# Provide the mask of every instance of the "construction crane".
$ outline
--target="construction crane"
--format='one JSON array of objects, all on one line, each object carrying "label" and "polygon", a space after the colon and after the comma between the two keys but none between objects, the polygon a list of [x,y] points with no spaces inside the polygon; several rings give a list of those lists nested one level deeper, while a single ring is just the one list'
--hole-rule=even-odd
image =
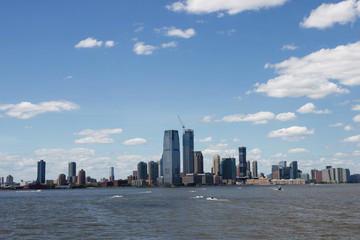
[{"label": "construction crane", "polygon": [[179,115],[178,114],[178,118],[181,124],[183,132],[185,131],[185,126],[182,121]]}]

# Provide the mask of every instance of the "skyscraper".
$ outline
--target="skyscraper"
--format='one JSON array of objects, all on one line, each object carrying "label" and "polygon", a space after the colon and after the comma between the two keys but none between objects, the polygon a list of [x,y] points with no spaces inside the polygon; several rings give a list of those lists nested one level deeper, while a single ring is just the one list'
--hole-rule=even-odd
[{"label": "skyscraper", "polygon": [[77,184],[80,185],[85,185],[86,183],[86,173],[82,168],[78,173],[78,179]]},{"label": "skyscraper", "polygon": [[249,178],[251,178],[251,167],[250,169],[251,165],[250,161],[246,161],[247,168],[246,172],[246,176]]},{"label": "skyscraper", "polygon": [[194,173],[204,173],[203,166],[203,156],[201,151],[194,151],[193,156],[194,154]]},{"label": "skyscraper", "polygon": [[141,161],[141,162],[138,163],[137,168],[137,179],[140,180],[146,180],[148,178],[147,169],[147,165],[146,163]]},{"label": "skyscraper", "polygon": [[178,131],[176,130],[166,130],[164,134],[163,153],[163,170],[164,184],[169,184],[180,183],[180,157],[179,140]]},{"label": "skyscraper", "polygon": [[45,184],[45,165],[46,165],[45,161],[41,160],[40,160],[37,165],[37,181],[42,184]]},{"label": "skyscraper", "polygon": [[292,161],[290,164],[291,169],[290,178],[293,179],[297,179],[298,177],[298,166],[297,161]]},{"label": "skyscraper", "polygon": [[110,182],[113,182],[115,180],[114,175],[114,167],[110,167],[110,174],[109,178]]},{"label": "skyscraper", "polygon": [[68,167],[68,182],[71,183],[75,183],[77,182],[76,175],[76,162],[69,162]]},{"label": "skyscraper", "polygon": [[236,179],[235,178],[236,172],[235,158],[231,158],[230,157],[226,158],[223,158],[221,162],[220,168],[221,174],[223,179],[232,180]]},{"label": "skyscraper", "polygon": [[153,184],[155,184],[157,179],[159,176],[159,164],[157,162],[151,161],[148,164],[148,176],[150,185]]},{"label": "skyscraper", "polygon": [[252,163],[252,177],[254,178],[258,178],[258,169],[257,162],[255,159]]},{"label": "skyscraper", "polygon": [[189,129],[187,129],[183,134],[183,173],[185,174],[190,173],[194,173],[194,152],[193,154],[194,148],[194,134],[193,130]]},{"label": "skyscraper", "polygon": [[239,150],[239,177],[242,178],[246,177],[247,175],[247,171],[246,154],[246,147],[240,147],[238,148]]},{"label": "skyscraper", "polygon": [[57,181],[57,185],[59,186],[66,185],[66,178],[65,174],[61,173],[63,174],[60,174]]},{"label": "skyscraper", "polygon": [[213,171],[214,175],[220,175],[220,156],[218,155],[214,155],[213,160]]}]

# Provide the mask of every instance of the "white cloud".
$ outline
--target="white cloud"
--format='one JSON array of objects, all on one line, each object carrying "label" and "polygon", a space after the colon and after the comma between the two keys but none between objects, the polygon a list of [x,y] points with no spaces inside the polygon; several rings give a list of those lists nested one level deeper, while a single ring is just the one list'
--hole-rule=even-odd
[{"label": "white cloud", "polygon": [[360,142],[360,135],[355,135],[357,136],[353,136],[346,138],[340,141],[343,142]]},{"label": "white cloud", "polygon": [[269,80],[265,83],[261,84],[257,83],[253,92],[260,93],[264,93],[269,96],[278,98],[287,97],[298,97],[305,96],[316,99],[323,98],[331,94],[336,94],[349,93],[349,90],[343,88],[335,82],[338,81],[341,85],[351,86],[360,85],[360,55],[360,41],[355,43],[346,45],[340,45],[333,49],[322,49],[316,52],[310,54],[302,58],[293,57],[277,64],[266,64],[264,68],[273,68],[279,76]]},{"label": "white cloud", "polygon": [[360,1],[352,0],[347,0],[337,3],[324,3],[315,9],[313,9],[308,17],[304,17],[303,22],[300,23],[300,26],[307,28],[314,28],[323,29],[332,27],[334,24],[338,23],[344,25],[351,22],[355,22],[356,18],[360,17]]},{"label": "white cloud", "polygon": [[144,30],[144,26],[140,26],[133,31],[135,32],[142,32]]},{"label": "white cloud", "polygon": [[209,146],[201,152],[205,155],[209,155],[213,156],[213,155],[217,154],[221,156],[231,156],[237,153],[238,152],[234,149],[227,149],[229,148],[228,144],[224,143],[220,143],[222,144],[211,145]]},{"label": "white cloud", "polygon": [[286,158],[287,156],[287,154],[279,153],[276,154],[270,157],[273,158]]},{"label": "white cloud", "polygon": [[237,97],[232,98],[239,101],[243,100],[242,99],[242,97],[241,96],[237,96]]},{"label": "white cloud", "polygon": [[163,48],[176,47],[178,46],[178,43],[175,41],[171,41],[171,42],[161,44],[162,49]]},{"label": "white cloud", "polygon": [[123,142],[123,144],[127,146],[142,145],[147,143],[147,140],[143,138],[133,138],[135,139],[130,139]]},{"label": "white cloud", "polygon": [[204,122],[211,122],[211,119],[212,117],[208,115],[204,117],[203,117],[201,121]]},{"label": "white cloud", "polygon": [[352,108],[350,108],[354,111],[360,111],[360,104],[352,106]]},{"label": "white cloud", "polygon": [[236,142],[240,142],[240,139],[239,138],[235,138],[231,141]]},{"label": "white cloud", "polygon": [[196,142],[206,143],[207,142],[211,142],[213,140],[212,137],[205,137],[207,138],[199,139],[195,139]]},{"label": "white cloud", "polygon": [[65,76],[64,80],[68,80],[73,78],[74,77],[70,75],[66,77]]},{"label": "white cloud", "polygon": [[75,143],[83,144],[87,144],[106,143],[113,143],[115,139],[110,138],[109,135],[112,134],[120,134],[122,133],[122,129],[116,128],[118,129],[103,129],[97,130],[87,129],[77,133],[73,134],[76,135],[86,136],[86,137],[79,139],[75,140]]},{"label": "white cloud", "polygon": [[310,113],[317,114],[329,114],[332,112],[328,109],[322,110],[315,110],[316,108],[314,104],[312,103],[308,103],[304,105],[298,109],[296,111],[302,114],[306,114]]},{"label": "white cloud", "polygon": [[105,42],[105,47],[108,47],[109,48],[114,46],[115,44],[115,42],[111,40],[109,40]]},{"label": "white cloud", "polygon": [[23,102],[16,104],[10,104],[0,105],[0,111],[5,111],[5,115],[11,117],[15,117],[21,119],[28,119],[40,114],[48,112],[58,112],[76,110],[80,108],[77,104],[67,101],[50,101],[48,102],[43,102],[36,104],[34,104],[30,102]]},{"label": "white cloud", "polygon": [[255,148],[247,152],[247,159],[250,160],[257,160],[261,159],[261,155],[263,151],[262,150],[258,148]]},{"label": "white cloud", "polygon": [[345,125],[342,123],[336,123],[334,124],[330,124],[327,126],[332,127],[339,127]]},{"label": "white cloud", "polygon": [[295,120],[297,118],[296,114],[291,112],[286,112],[288,113],[281,113],[277,115],[276,115],[275,119],[281,121],[288,121]]},{"label": "white cloud", "polygon": [[297,46],[293,44],[287,44],[289,45],[285,45],[280,49],[285,50],[294,50],[298,49],[298,46]]},{"label": "white cloud", "polygon": [[236,30],[235,29],[231,29],[229,30],[225,30],[227,31],[221,30],[217,32],[217,33],[221,35],[225,35],[226,33],[227,36],[231,36],[232,34],[236,32]]},{"label": "white cloud", "polygon": [[310,130],[307,129],[307,127],[291,126],[293,127],[278,129],[280,130],[271,131],[268,135],[268,137],[273,137],[271,138],[280,137],[286,141],[297,141],[305,139],[306,136],[314,134],[314,129]]},{"label": "white cloud", "polygon": [[217,12],[225,12],[230,15],[234,15],[244,11],[253,10],[258,10],[264,8],[266,9],[272,7],[280,6],[284,4],[288,0],[274,0],[270,1],[264,0],[241,0],[243,1],[235,0],[187,0],[183,1],[178,1],[166,6],[170,10],[177,12],[181,12],[182,11],[193,14],[207,14]]},{"label": "white cloud", "polygon": [[286,152],[291,153],[301,153],[308,152],[310,151],[304,148],[294,148],[289,150]]},{"label": "white cloud", "polygon": [[187,39],[192,37],[195,36],[196,32],[193,28],[189,28],[184,30],[178,29],[173,26],[171,27],[164,27],[160,29],[155,29],[154,28],[155,32],[164,34],[165,36],[174,37],[185,38]]},{"label": "white cloud", "polygon": [[355,122],[360,122],[360,114],[359,114],[355,116],[352,120]]},{"label": "white cloud", "polygon": [[271,112],[262,112],[264,111],[253,114],[246,114],[248,115],[240,114],[234,114],[226,116],[225,116],[220,120],[217,121],[230,122],[251,122],[254,124],[267,124],[269,119],[270,120],[271,120],[275,118],[275,115]]},{"label": "white cloud", "polygon": [[344,128],[345,131],[350,131],[355,129],[354,126],[350,125],[346,125]]},{"label": "white cloud", "polygon": [[46,159],[47,157],[48,159],[50,155],[52,159],[60,159],[62,160],[67,159],[65,160],[74,159],[71,157],[75,155],[79,156],[80,155],[84,157],[94,156],[95,154],[95,150],[86,148],[73,148],[71,149],[39,149],[34,152],[37,157]]},{"label": "white cloud", "polygon": [[153,54],[154,51],[158,49],[158,47],[151,45],[147,45],[143,42],[137,42],[134,46],[133,51],[138,55],[149,55]]},{"label": "white cloud", "polygon": [[75,44],[75,48],[91,48],[98,47],[102,46],[103,42],[104,41],[99,41],[91,37],[86,38],[88,39],[82,40],[76,45]]}]

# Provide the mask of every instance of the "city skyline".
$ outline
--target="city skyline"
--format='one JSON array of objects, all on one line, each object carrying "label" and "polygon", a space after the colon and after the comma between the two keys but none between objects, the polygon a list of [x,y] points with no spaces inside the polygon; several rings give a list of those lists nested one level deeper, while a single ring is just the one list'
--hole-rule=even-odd
[{"label": "city skyline", "polygon": [[198,0],[190,1],[173,0],[157,2],[141,1],[110,1],[105,2],[88,1],[64,2],[32,1],[1,2],[0,14],[3,19],[0,24],[3,33],[0,39],[0,77],[1,81],[0,108],[0,177],[13,176],[15,181],[36,179],[38,161],[45,160],[47,178],[57,180],[59,173],[68,173],[68,165],[71,161],[94,178],[109,177],[109,167],[114,167],[116,178],[124,178],[131,174],[138,162],[159,161],[162,153],[164,128],[178,130],[181,137],[183,126],[194,131],[194,151],[202,151],[204,172],[210,172],[214,156],[238,158],[238,146],[247,146],[247,161],[257,161],[259,173],[270,174],[272,165],[281,161],[296,162],[307,174],[314,168],[321,169],[326,165],[349,168],[352,173],[360,173],[360,74],[358,66],[360,62],[360,0],[299,1],[283,0],[245,4],[249,1],[213,1],[196,6]]}]

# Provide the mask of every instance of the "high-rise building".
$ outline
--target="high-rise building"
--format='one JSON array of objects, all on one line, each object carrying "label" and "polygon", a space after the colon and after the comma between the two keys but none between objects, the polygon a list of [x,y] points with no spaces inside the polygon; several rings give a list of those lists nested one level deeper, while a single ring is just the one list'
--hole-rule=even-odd
[{"label": "high-rise building", "polygon": [[227,157],[229,158],[222,158],[221,164],[220,167],[220,171],[223,179],[232,180],[234,180],[236,176],[236,169],[235,158]]},{"label": "high-rise building", "polygon": [[219,174],[220,176],[220,156],[218,155],[214,155],[213,160],[213,171],[214,175],[218,176]]},{"label": "high-rise building", "polygon": [[287,162],[285,161],[281,161],[278,163],[279,167],[286,167],[287,166]]},{"label": "high-rise building", "polygon": [[138,163],[137,168],[137,180],[146,180],[148,178],[147,169],[147,165],[146,163],[141,161],[141,162]]},{"label": "high-rise building", "polygon": [[45,165],[46,165],[45,161],[41,160],[37,163],[37,181],[42,184],[45,184]]},{"label": "high-rise building", "polygon": [[240,147],[238,148],[239,150],[239,177],[242,178],[246,177],[247,175],[247,171],[246,154],[246,147]]},{"label": "high-rise building", "polygon": [[194,154],[194,173],[204,173],[203,166],[203,156],[201,151],[194,151],[193,156]]},{"label": "high-rise building", "polygon": [[82,168],[78,173],[78,179],[77,184],[80,185],[85,185],[86,183],[86,173]]},{"label": "high-rise building", "polygon": [[76,173],[76,162],[69,162],[68,167],[68,182],[71,183],[75,183],[77,182]]},{"label": "high-rise building", "polygon": [[5,184],[10,185],[14,184],[13,177],[10,175],[9,174],[6,178],[6,180]]},{"label": "high-rise building", "polygon": [[0,180],[0,185],[4,185],[5,183],[4,177],[1,177]]},{"label": "high-rise building", "polygon": [[114,174],[114,167],[110,167],[110,173],[109,180],[110,182],[114,182],[115,179]]},{"label": "high-rise building", "polygon": [[178,131],[176,130],[166,130],[164,134],[163,151],[163,178],[164,184],[173,184],[180,183],[181,179],[180,178],[180,157],[179,140]]},{"label": "high-rise building", "polygon": [[155,184],[157,180],[157,179],[159,176],[159,164],[157,162],[151,161],[148,164],[148,173],[149,181],[150,185]]},{"label": "high-rise building", "polygon": [[258,167],[257,162],[255,159],[252,163],[252,177],[254,178],[258,178]]},{"label": "high-rise building", "polygon": [[246,176],[249,178],[251,178],[251,167],[250,169],[251,164],[250,161],[246,161],[247,165],[246,163],[247,167]]},{"label": "high-rise building", "polygon": [[293,179],[297,179],[298,177],[298,166],[297,161],[292,161],[290,164],[291,169],[290,178]]},{"label": "high-rise building", "polygon": [[57,181],[57,185],[59,186],[66,185],[66,178],[65,174],[61,173],[63,174],[60,174]]},{"label": "high-rise building", "polygon": [[185,174],[190,173],[194,173],[194,134],[193,130],[189,129],[187,129],[183,134],[183,173]]}]

